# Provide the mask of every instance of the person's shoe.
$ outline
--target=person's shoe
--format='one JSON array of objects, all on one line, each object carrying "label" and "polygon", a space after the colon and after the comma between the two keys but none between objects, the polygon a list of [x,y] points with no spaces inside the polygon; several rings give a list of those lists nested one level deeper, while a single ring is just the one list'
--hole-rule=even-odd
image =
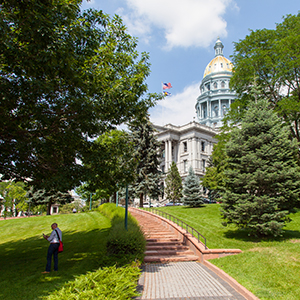
[{"label": "person's shoe", "polygon": [[47,271],[43,271],[45,272],[42,272],[42,274],[46,274],[51,273]]}]

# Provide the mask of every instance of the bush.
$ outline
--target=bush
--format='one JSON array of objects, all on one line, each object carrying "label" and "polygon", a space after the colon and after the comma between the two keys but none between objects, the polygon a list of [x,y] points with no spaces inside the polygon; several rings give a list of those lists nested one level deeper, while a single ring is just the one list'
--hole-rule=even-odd
[{"label": "bush", "polygon": [[120,207],[116,207],[116,205],[111,203],[105,203],[99,207],[99,211],[110,219],[112,224],[107,241],[107,250],[108,254],[115,255],[133,255],[137,259],[142,261],[144,257],[146,242],[144,235],[136,219],[134,218],[128,212],[128,222],[127,231],[125,228],[125,212],[124,208]]},{"label": "bush", "polygon": [[120,268],[115,267],[117,266],[108,267],[92,272],[78,276],[74,281],[68,283],[61,289],[44,298],[48,300],[83,299],[81,300],[94,299],[131,299],[134,297],[139,295],[136,290],[136,284],[140,274],[140,270],[138,266],[133,264]]}]

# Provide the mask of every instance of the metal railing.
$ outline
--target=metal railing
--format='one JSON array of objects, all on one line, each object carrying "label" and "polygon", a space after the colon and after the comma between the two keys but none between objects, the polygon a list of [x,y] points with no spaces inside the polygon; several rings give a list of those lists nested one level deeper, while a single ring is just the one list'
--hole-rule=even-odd
[{"label": "metal railing", "polygon": [[[207,249],[206,242],[206,238],[195,229],[178,218],[163,211],[153,208],[145,208],[141,209],[138,209],[141,211],[146,210],[163,217],[173,222],[179,226],[183,229],[186,230],[186,233],[190,233],[193,236],[198,239],[198,242],[203,244],[205,247],[205,249]],[[203,237],[202,238],[204,242],[201,241],[199,237]]]}]

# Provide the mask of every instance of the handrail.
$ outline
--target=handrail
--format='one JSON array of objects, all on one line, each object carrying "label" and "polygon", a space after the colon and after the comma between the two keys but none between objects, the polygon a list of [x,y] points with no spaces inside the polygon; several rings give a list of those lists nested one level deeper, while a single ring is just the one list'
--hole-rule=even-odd
[{"label": "handrail", "polygon": [[[198,239],[198,242],[204,244],[205,248],[206,249],[207,249],[206,242],[206,238],[195,229],[181,220],[174,216],[160,210],[158,210],[154,208],[144,208],[144,210],[152,212],[167,219],[169,218],[170,221],[172,221],[183,229],[187,230],[186,231],[186,233],[190,233],[191,234]],[[203,238],[204,242],[200,241],[199,236],[200,236]],[[197,236],[194,235],[194,231],[197,235]],[[138,209],[141,211],[143,211],[143,209]],[[180,221],[181,225],[179,223]],[[191,231],[191,232],[189,231],[190,229]],[[172,219],[173,217],[173,221]],[[185,229],[184,227],[185,225]]]}]

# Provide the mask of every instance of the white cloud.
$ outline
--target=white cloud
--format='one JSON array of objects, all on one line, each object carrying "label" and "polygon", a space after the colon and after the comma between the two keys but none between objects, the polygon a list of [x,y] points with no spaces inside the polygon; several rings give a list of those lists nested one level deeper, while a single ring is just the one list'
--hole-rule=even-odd
[{"label": "white cloud", "polygon": [[201,47],[207,47],[219,36],[223,38],[227,36],[226,21],[222,18],[230,4],[233,9],[237,9],[236,3],[232,0],[142,0],[126,0],[130,12],[122,16],[131,34],[144,38],[150,39],[152,33],[156,30],[161,30],[166,40],[165,48],[169,50],[174,47],[188,47],[192,46]]},{"label": "white cloud", "polygon": [[183,125],[193,121],[194,116],[196,121],[196,114],[195,107],[197,98],[200,94],[199,88],[200,82],[191,85],[185,88],[183,92],[179,94],[172,95],[172,90],[168,90],[171,92],[171,96],[166,96],[163,100],[159,101],[156,107],[150,110],[150,121],[157,125],[165,125],[169,123],[176,125]]}]

